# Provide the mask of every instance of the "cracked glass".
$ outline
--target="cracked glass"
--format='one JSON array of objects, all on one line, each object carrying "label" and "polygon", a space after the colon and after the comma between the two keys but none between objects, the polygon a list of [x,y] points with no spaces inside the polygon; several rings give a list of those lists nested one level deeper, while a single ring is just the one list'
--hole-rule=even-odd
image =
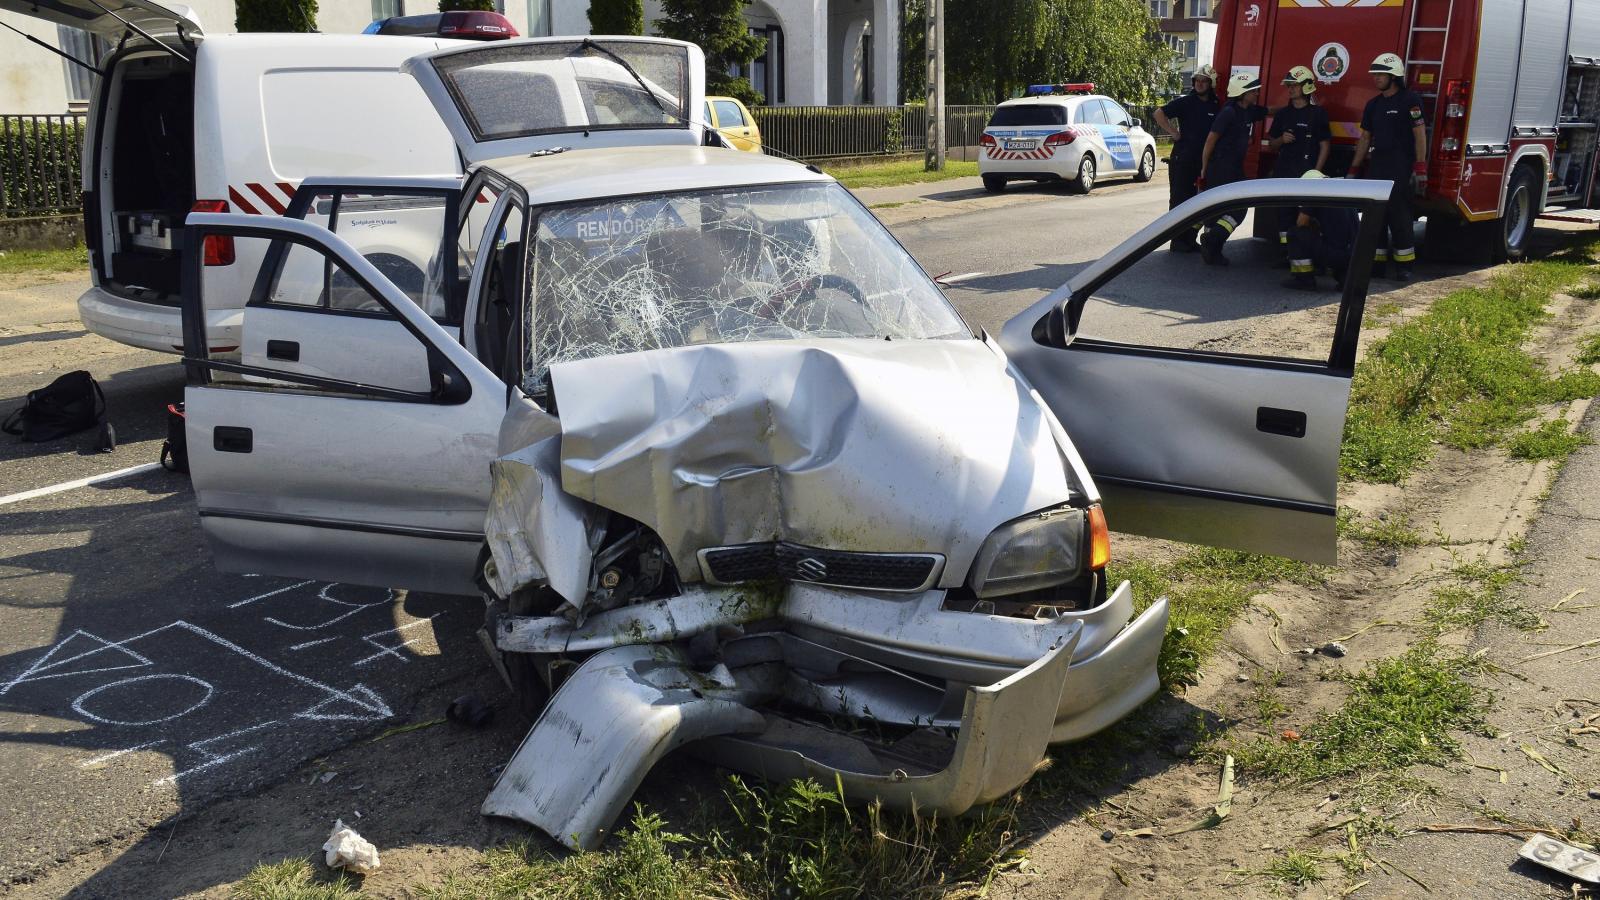
[{"label": "cracked glass", "polygon": [[622,198],[544,210],[537,221],[530,260],[524,388],[539,395],[549,367],[558,362],[698,344],[810,338],[912,339],[968,338],[973,334],[920,267],[840,185],[829,183],[768,186]]}]

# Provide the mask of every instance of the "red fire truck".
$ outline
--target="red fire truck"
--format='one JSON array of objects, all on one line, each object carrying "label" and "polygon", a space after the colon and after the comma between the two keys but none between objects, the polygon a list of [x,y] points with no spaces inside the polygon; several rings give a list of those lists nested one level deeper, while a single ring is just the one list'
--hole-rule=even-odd
[{"label": "red fire truck", "polygon": [[[1287,88],[1278,82],[1293,65],[1309,65],[1318,79],[1317,101],[1329,110],[1335,145],[1327,174],[1341,175],[1351,159],[1364,104],[1376,93],[1367,67],[1380,52],[1397,52],[1407,61],[1407,85],[1422,96],[1428,132],[1428,183],[1417,209],[1427,220],[1427,243],[1438,247],[1471,244],[1496,261],[1523,256],[1534,217],[1540,215],[1600,222],[1600,185],[1596,185],[1597,127],[1600,123],[1600,0],[1229,0],[1219,18],[1215,64],[1223,79],[1241,70],[1259,73],[1267,105],[1275,109],[1287,103]],[[1248,170],[1264,176],[1273,159],[1264,139],[1252,148]]]}]

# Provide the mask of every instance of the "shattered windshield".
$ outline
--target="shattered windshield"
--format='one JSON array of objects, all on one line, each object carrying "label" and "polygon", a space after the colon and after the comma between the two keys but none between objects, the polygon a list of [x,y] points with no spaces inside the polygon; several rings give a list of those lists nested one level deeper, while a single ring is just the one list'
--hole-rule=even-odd
[{"label": "shattered windshield", "polygon": [[840,185],[823,182],[622,198],[545,210],[538,219],[530,262],[526,387],[536,394],[551,364],[577,359],[697,344],[821,337],[916,339],[971,337],[971,332],[920,267]]},{"label": "shattered windshield", "polygon": [[580,130],[659,128],[688,128],[688,118],[683,99],[688,93],[687,54],[681,46],[623,41],[608,42],[603,48],[577,41],[561,42],[515,43],[442,56],[432,62],[478,142]]}]

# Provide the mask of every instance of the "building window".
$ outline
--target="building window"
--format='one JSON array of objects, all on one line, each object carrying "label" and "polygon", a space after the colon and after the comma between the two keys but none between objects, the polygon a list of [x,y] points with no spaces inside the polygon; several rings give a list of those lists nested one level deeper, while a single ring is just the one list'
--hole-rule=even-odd
[{"label": "building window", "polygon": [[1157,19],[1165,19],[1171,17],[1170,0],[1151,0],[1150,5],[1151,15]]},{"label": "building window", "polygon": [[[57,26],[59,47],[64,52],[78,60],[98,66],[101,60],[109,51],[109,45],[104,41],[83,30],[66,26]],[[62,59],[65,72],[66,93],[70,107],[82,107],[88,103],[98,83],[97,76],[91,71],[69,60]]]},{"label": "building window", "polygon": [[1191,17],[1204,19],[1210,17],[1212,12],[1212,4],[1211,0],[1191,0]]},{"label": "building window", "polygon": [[1181,54],[1183,50],[1182,39],[1175,35],[1171,34],[1162,34],[1161,38],[1164,44],[1173,52]]},{"label": "building window", "polygon": [[403,0],[371,0],[371,16],[374,21],[400,16],[404,14],[403,5]]},{"label": "building window", "polygon": [[553,35],[552,20],[552,0],[527,0],[528,28],[528,37],[541,37]]},{"label": "building window", "polygon": [[783,33],[781,28],[775,25],[750,28],[750,35],[766,39],[766,50],[747,67],[733,67],[729,74],[748,78],[754,90],[761,95],[766,104],[773,105],[784,103],[786,99],[785,70],[783,62]]},{"label": "building window", "polygon": [[1185,59],[1192,60],[1196,58],[1197,50],[1197,41],[1194,39],[1187,39],[1182,42],[1182,53]]},{"label": "building window", "polygon": [[862,72],[862,103],[867,104],[874,104],[874,81],[873,36],[870,31],[864,31],[861,37],[860,53]]}]

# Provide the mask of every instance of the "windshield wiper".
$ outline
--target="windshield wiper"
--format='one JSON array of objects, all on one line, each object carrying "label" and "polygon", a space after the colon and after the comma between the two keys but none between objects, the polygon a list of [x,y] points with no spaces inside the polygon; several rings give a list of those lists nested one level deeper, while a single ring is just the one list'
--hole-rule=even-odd
[{"label": "windshield wiper", "polygon": [[[664,115],[676,120],[683,118],[668,111],[666,107],[637,72],[624,58],[589,38],[585,38],[580,44],[577,50],[591,49],[610,58],[623,67]],[[576,55],[576,52],[568,56]]]}]

